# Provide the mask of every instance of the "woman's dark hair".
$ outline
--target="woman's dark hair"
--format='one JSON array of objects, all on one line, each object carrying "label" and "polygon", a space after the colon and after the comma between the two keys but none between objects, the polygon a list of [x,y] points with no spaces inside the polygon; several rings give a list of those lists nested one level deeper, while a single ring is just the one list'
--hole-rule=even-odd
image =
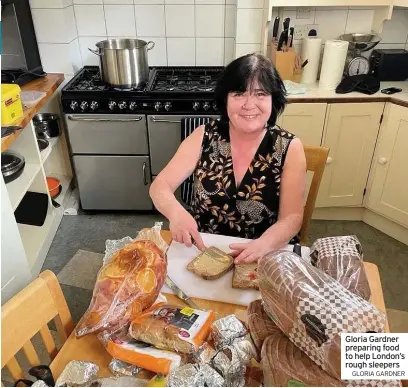
[{"label": "woman's dark hair", "polygon": [[270,61],[265,56],[254,54],[249,54],[233,60],[225,69],[220,79],[218,80],[215,92],[216,103],[221,115],[222,121],[229,121],[227,110],[227,100],[229,92],[244,92],[256,81],[262,90],[272,96],[272,109],[268,124],[274,126],[278,117],[283,111],[287,102],[286,97],[286,89],[280,76]]}]

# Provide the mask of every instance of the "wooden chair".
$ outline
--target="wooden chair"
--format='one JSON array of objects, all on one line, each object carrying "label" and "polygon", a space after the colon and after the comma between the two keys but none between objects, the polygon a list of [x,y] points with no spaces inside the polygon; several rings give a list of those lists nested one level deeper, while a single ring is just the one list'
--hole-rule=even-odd
[{"label": "wooden chair", "polygon": [[20,292],[2,306],[1,355],[2,368],[6,366],[14,380],[23,379],[24,374],[15,357],[16,353],[22,349],[30,365],[35,366],[41,364],[38,355],[31,341],[32,337],[39,332],[47,352],[53,361],[58,352],[57,348],[47,324],[53,319],[62,345],[74,329],[74,324],[67,304],[56,276],[53,272],[47,270]]},{"label": "wooden chair", "polygon": [[309,225],[315,206],[316,199],[326,163],[327,158],[329,153],[329,149],[325,147],[315,146],[304,146],[305,156],[306,154],[307,171],[313,171],[313,176],[310,188],[304,209],[304,214],[302,226],[300,232],[300,240],[301,244],[307,244],[307,233]]}]

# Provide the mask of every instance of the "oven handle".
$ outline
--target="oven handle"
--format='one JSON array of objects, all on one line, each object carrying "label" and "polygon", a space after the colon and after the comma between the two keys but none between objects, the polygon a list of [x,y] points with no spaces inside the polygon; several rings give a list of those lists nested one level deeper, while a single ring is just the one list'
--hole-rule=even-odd
[{"label": "oven handle", "polygon": [[115,119],[95,118],[87,118],[77,117],[69,115],[68,118],[69,120],[74,121],[79,121],[98,122],[137,122],[142,120],[143,118],[142,116],[130,119]]},{"label": "oven handle", "polygon": [[144,185],[146,186],[148,185],[148,181],[146,175],[146,162],[143,162],[142,170],[143,172]]},{"label": "oven handle", "polygon": [[150,121],[157,123],[181,123],[181,120],[173,120],[161,119],[157,119],[154,117],[150,117]]}]

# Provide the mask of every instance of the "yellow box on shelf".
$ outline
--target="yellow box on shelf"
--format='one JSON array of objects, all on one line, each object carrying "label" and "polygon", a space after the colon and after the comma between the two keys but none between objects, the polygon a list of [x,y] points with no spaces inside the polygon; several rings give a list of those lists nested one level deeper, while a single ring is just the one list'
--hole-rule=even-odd
[{"label": "yellow box on shelf", "polygon": [[1,84],[1,122],[2,126],[6,126],[14,123],[23,117],[23,108],[21,100],[20,95],[21,90],[19,86],[14,84]]}]

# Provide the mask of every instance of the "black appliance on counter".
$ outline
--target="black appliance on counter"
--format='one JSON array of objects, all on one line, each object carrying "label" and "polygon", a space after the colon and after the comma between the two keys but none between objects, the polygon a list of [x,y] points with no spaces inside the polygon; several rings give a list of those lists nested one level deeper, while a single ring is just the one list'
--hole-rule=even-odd
[{"label": "black appliance on counter", "polygon": [[173,156],[181,142],[182,136],[181,119],[189,117],[194,118],[209,117],[218,119],[219,115],[214,98],[214,94],[216,83],[223,71],[224,67],[154,67],[150,69],[149,82],[135,89],[123,90],[112,88],[101,81],[99,68],[94,66],[85,66],[62,90],[61,98],[67,126],[72,159],[78,185],[82,209],[88,210],[153,210],[153,205],[149,196],[149,188],[152,181]]},{"label": "black appliance on counter", "polygon": [[3,0],[1,3],[2,25],[2,40],[1,83],[15,83],[21,86],[35,79],[45,75],[43,70],[35,33],[29,2],[29,0]]},{"label": "black appliance on counter", "polygon": [[375,49],[372,53],[370,60],[371,60],[371,65],[370,67],[373,74],[375,76],[381,81],[403,81],[408,78],[408,51],[403,49]]}]

